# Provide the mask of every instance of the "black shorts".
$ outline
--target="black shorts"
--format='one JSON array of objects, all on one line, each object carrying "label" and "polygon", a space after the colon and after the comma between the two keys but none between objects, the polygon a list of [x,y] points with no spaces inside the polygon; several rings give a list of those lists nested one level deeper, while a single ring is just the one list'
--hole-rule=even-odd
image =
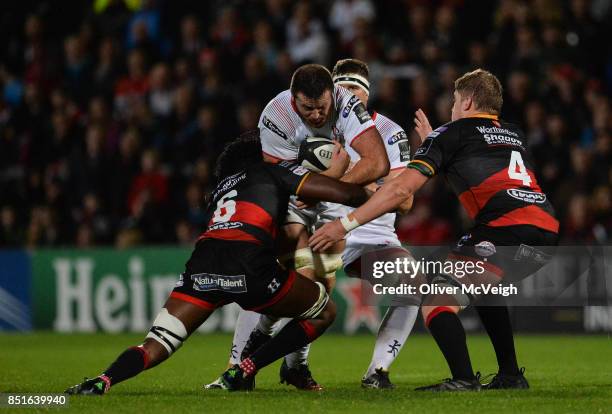
[{"label": "black shorts", "polygon": [[552,259],[558,242],[558,235],[534,226],[526,225],[499,227],[494,227],[483,225],[477,225],[460,239],[448,257],[452,259],[484,262],[484,268],[500,277],[510,281],[518,281],[536,272]]},{"label": "black shorts", "polygon": [[281,268],[278,264],[273,250],[254,243],[211,239],[205,239],[198,242],[179,281],[170,296],[174,298],[186,301],[206,309],[211,310],[233,302],[248,310],[260,311],[272,305],[285,296],[295,281],[296,273]]}]

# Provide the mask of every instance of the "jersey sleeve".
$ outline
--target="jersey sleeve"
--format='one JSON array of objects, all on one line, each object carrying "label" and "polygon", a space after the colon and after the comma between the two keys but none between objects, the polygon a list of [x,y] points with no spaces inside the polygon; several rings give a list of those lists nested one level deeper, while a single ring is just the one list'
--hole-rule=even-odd
[{"label": "jersey sleeve", "polygon": [[407,167],[412,168],[417,170],[426,176],[431,177],[443,170],[447,162],[453,155],[459,140],[459,128],[451,123],[440,127],[433,131],[429,134],[415,153],[413,158],[409,163]]},{"label": "jersey sleeve", "polygon": [[305,168],[291,161],[283,161],[277,164],[266,164],[266,168],[283,189],[293,195],[298,195],[304,183],[307,179],[311,172]]},{"label": "jersey sleeve", "polygon": [[366,131],[375,127],[373,120],[365,107],[358,98],[346,90],[346,92],[342,94],[342,99],[339,112],[338,127],[343,134],[346,146],[352,146],[355,141]]},{"label": "jersey sleeve", "polygon": [[382,137],[385,143],[385,146],[390,164],[390,170],[392,170],[406,167],[410,161],[410,146],[408,136],[402,128],[398,126],[396,130],[394,130]]},{"label": "jersey sleeve", "polygon": [[265,108],[260,117],[258,125],[262,147],[262,151],[266,154],[278,160],[289,160],[296,159],[298,150],[287,128],[281,120],[282,115],[278,106],[273,99]]}]

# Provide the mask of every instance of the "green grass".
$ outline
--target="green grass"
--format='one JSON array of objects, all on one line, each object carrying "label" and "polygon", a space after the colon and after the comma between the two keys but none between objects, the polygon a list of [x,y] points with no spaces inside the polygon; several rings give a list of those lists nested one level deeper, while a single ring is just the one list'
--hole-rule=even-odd
[{"label": "green grass", "polygon": [[[370,359],[374,337],[325,335],[312,347],[311,366],[316,379],[326,387],[322,393],[306,393],[278,384],[278,363],[265,369],[258,375],[257,389],[250,393],[229,393],[222,391],[203,391],[200,385],[214,379],[225,367],[230,340],[229,335],[196,335],[189,340],[178,353],[162,365],[135,378],[120,384],[104,397],[71,397],[69,409],[46,409],[52,412],[137,412],[141,413],[190,412],[205,413],[225,412],[242,413],[247,412],[284,413],[307,412],[384,414],[394,412],[417,412],[422,413],[449,412],[500,413],[504,412],[537,413],[586,412],[612,413],[612,341],[606,336],[518,336],[517,341],[520,363],[528,368],[526,373],[532,388],[526,391],[500,391],[462,394],[435,394],[413,392],[414,387],[428,384],[448,376],[444,361],[431,338],[424,335],[412,336],[392,368],[391,377],[397,388],[391,391],[365,390],[360,388],[360,379]],[[48,333],[25,335],[0,335],[0,392],[27,393],[57,393],[78,382],[85,376],[96,376],[126,347],[141,342],[141,335],[64,335]],[[469,342],[474,367],[486,374],[496,369],[494,356],[486,337],[471,335]]]}]

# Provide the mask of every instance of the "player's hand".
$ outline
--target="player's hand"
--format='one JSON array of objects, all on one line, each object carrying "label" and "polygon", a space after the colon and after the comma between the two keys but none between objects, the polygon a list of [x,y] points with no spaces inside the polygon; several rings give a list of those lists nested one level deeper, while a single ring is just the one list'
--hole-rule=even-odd
[{"label": "player's hand", "polygon": [[422,109],[418,109],[415,113],[414,124],[415,122],[415,128],[414,128],[421,140],[422,143],[428,135],[432,132],[432,128],[426,115]]},{"label": "player's hand", "polygon": [[339,219],[334,221],[327,223],[318,229],[309,239],[309,245],[313,251],[318,252],[326,250],[345,237],[346,232]]},{"label": "player's hand", "polygon": [[321,174],[329,177],[338,179],[344,175],[349,165],[350,161],[350,157],[347,152],[339,142],[335,141],[334,143],[335,147],[334,151],[332,155],[330,167],[326,170],[321,173]]}]

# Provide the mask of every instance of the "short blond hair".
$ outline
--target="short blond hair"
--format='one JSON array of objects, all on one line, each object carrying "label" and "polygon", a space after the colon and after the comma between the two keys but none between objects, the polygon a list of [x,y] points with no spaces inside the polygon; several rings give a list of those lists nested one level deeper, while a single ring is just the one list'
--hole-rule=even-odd
[{"label": "short blond hair", "polygon": [[497,77],[488,71],[481,69],[477,69],[473,71],[466,73],[455,81],[455,90],[463,97],[471,96],[478,110],[488,113],[499,115],[503,104],[503,99],[502,95],[503,91],[501,84]]}]

